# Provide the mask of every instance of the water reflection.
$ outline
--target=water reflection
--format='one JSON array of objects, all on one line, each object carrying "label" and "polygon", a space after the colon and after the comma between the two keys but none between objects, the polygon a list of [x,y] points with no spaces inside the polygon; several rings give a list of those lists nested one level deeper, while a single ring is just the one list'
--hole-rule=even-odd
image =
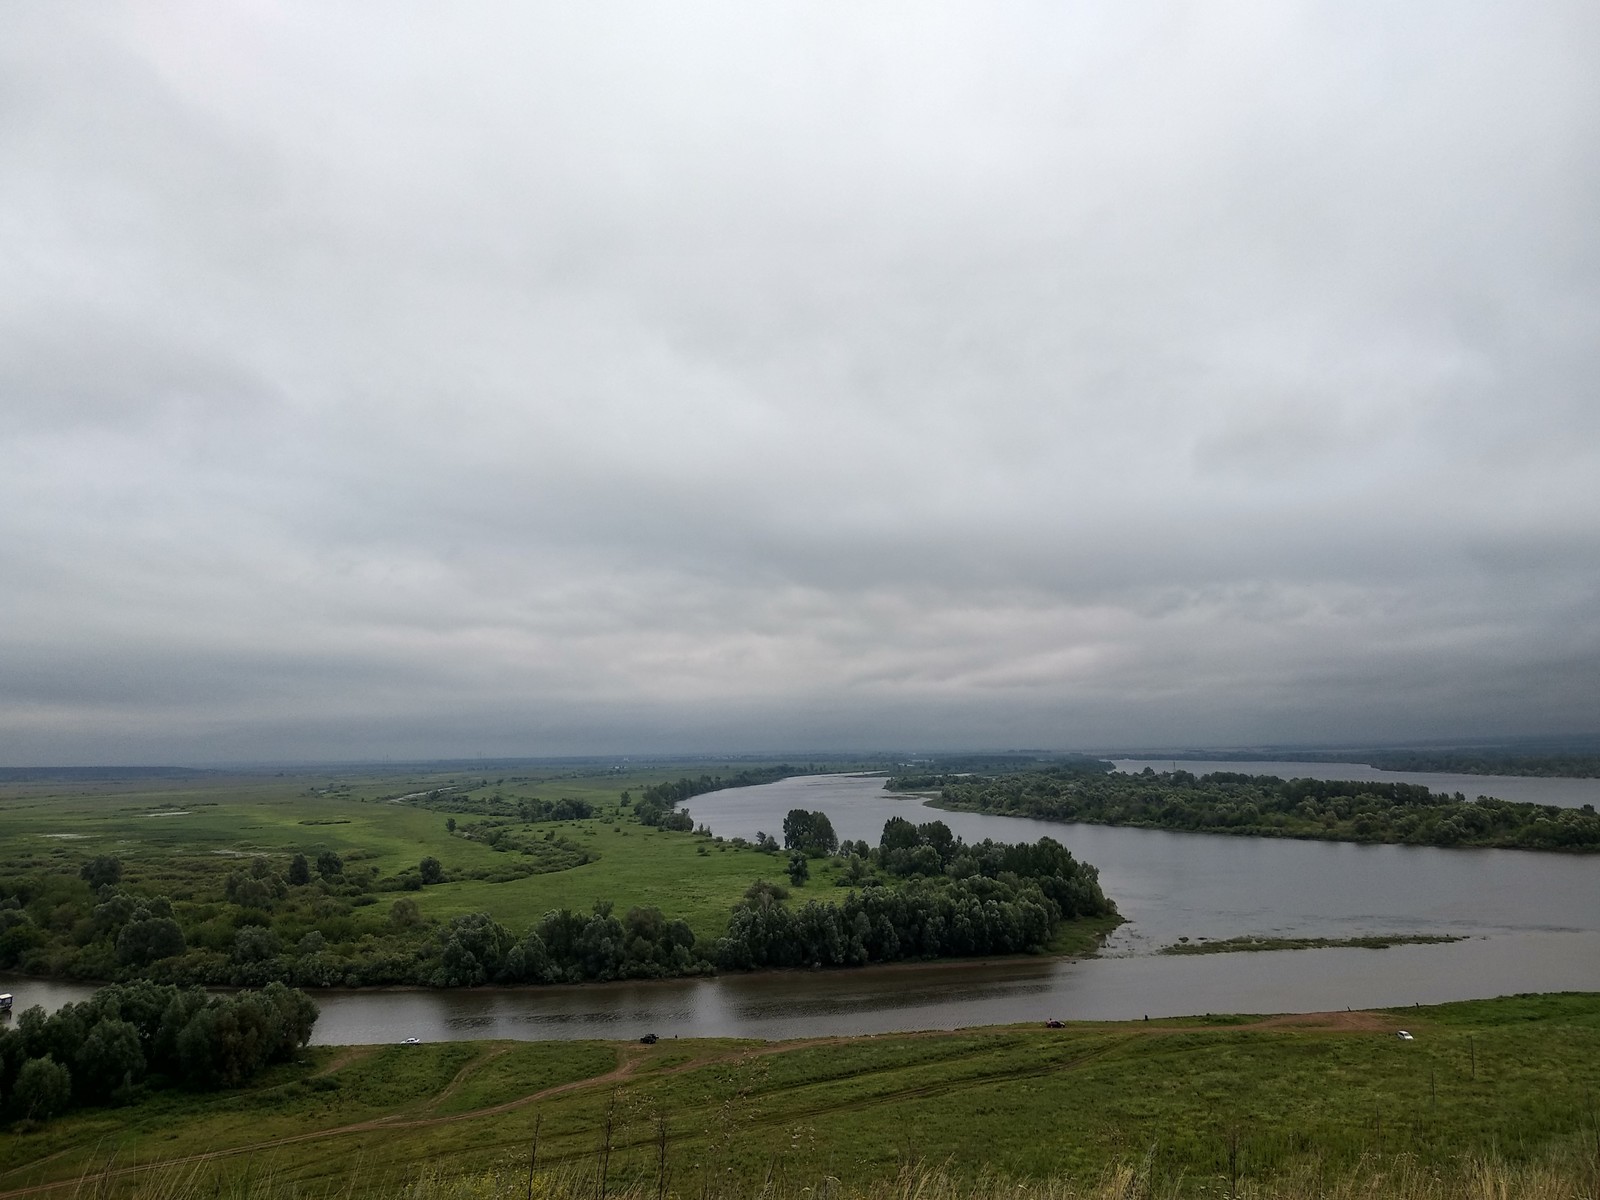
[{"label": "water reflection", "polygon": [[717,980],[475,992],[352,994],[324,997],[315,1040],[329,1044],[396,1040],[407,1035],[440,1041],[492,1037],[525,1039],[634,1038],[650,1032],[666,1037],[739,1037],[769,1039],[866,1034],[1064,1019],[1117,1020],[1229,1012],[1290,1012],[1426,1004],[1528,991],[1594,990],[1600,987],[1600,933],[1480,937],[1458,944],[1184,957],[1157,956],[1065,962],[1036,960],[723,977]]},{"label": "water reflection", "polygon": [[[1021,841],[1049,834],[1101,869],[1103,885],[1130,921],[1111,942],[1112,957],[1078,961],[1038,959],[953,963],[570,987],[320,994],[315,1041],[325,1044],[423,1040],[684,1037],[796,1038],[1071,1019],[1113,1020],[1223,1012],[1286,1012],[1423,1004],[1531,991],[1600,990],[1600,858],[1519,852],[1352,845],[1063,825],[980,814],[943,814],[882,791],[881,779],[825,776],[712,794],[690,802],[694,819],[729,837],[777,831],[790,807],[827,811],[840,837],[876,841],[888,815],[945,820],[963,838]],[[1150,953],[1183,937],[1226,937],[1246,934],[1338,937],[1371,933],[1446,932],[1469,936],[1455,944],[1179,957]],[[89,987],[0,979],[22,1007],[41,1002],[48,1008],[89,995]]]},{"label": "water reflection", "polygon": [[921,799],[885,793],[880,777],[828,776],[793,779],[760,787],[712,793],[689,802],[694,818],[719,834],[754,839],[758,831],[779,829],[785,812],[796,807],[827,811],[840,837],[877,842],[886,819],[897,815],[916,822],[940,819],[969,842],[988,838],[1012,842],[1051,836],[1100,869],[1102,885],[1129,921],[1105,947],[1111,956],[1151,953],[1184,937],[1217,939],[1243,935],[1341,938],[1381,933],[1468,934],[1600,930],[1600,859],[1590,856],[1266,839],[1057,823],[980,813],[942,812],[925,807]]}]

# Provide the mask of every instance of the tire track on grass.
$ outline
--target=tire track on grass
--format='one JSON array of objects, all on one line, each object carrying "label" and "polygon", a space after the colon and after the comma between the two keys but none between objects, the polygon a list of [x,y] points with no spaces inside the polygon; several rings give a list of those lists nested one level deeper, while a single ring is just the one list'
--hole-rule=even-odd
[{"label": "tire track on grass", "polygon": [[[1073,1057],[927,1083],[834,1102],[815,1103],[801,1108],[782,1108],[738,1121],[738,1132],[781,1126],[795,1121],[932,1097],[971,1087],[1040,1077],[1081,1068],[1145,1037],[1143,1030],[1125,1035]],[[855,1038],[811,1039],[804,1043],[786,1043],[699,1060],[652,1075],[651,1079],[746,1058],[757,1058],[832,1041],[851,1041]],[[562,1164],[587,1159],[595,1153],[592,1144],[574,1149],[555,1151],[540,1150],[540,1164]],[[613,1154],[654,1146],[656,1135],[651,1131],[633,1138],[617,1138],[612,1141]],[[837,1077],[802,1086],[824,1086],[908,1069],[904,1066],[889,1066],[873,1071]],[[475,1152],[494,1151],[526,1145],[526,1137],[488,1141],[475,1146]],[[682,1134],[672,1139],[676,1145],[709,1143],[717,1134],[709,1129]],[[433,1155],[419,1153],[406,1161],[427,1160]],[[936,1031],[928,1036],[943,1036],[964,1031]]]},{"label": "tire track on grass", "polygon": [[[555,1085],[501,1104],[459,1113],[398,1119],[392,1114],[332,1128],[309,1131],[217,1150],[151,1161],[34,1185],[0,1191],[0,1200],[40,1194],[68,1187],[96,1186],[156,1170],[197,1165],[222,1159],[333,1138],[375,1132],[388,1133],[402,1129],[441,1126],[481,1117],[497,1115],[576,1090],[618,1083],[635,1073],[643,1056],[636,1048],[629,1048],[621,1055],[622,1061],[608,1073]],[[17,1169],[24,1170],[40,1164],[32,1163]]]}]

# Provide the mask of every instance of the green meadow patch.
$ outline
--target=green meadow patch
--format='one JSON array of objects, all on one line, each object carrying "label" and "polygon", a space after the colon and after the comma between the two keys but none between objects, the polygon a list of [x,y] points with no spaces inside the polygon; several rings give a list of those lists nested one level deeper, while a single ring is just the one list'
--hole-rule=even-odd
[{"label": "green meadow patch", "polygon": [[754,1194],[766,1184],[795,1192],[828,1179],[858,1191],[896,1180],[910,1163],[929,1163],[952,1179],[1070,1180],[1089,1187],[1122,1164],[1134,1164],[1149,1194],[1269,1193],[1272,1180],[1341,1177],[1376,1162],[1404,1160],[1426,1174],[1453,1176],[1480,1158],[1518,1169],[1557,1159],[1581,1165],[1595,1148],[1595,1096],[1600,1094],[1600,995],[1561,995],[1367,1013],[1238,1020],[1228,1026],[1189,1022],[1071,1023],[1061,1029],[1017,1027],[774,1043],[728,1041],[479,1043],[317,1049],[245,1092],[213,1095],[164,1092],[123,1108],[86,1111],[0,1142],[0,1191],[58,1180],[105,1195],[131,1194],[139,1175],[98,1177],[107,1164],[195,1170],[201,1154],[218,1187],[233,1193],[252,1175],[357,1196],[387,1194],[422,1175],[456,1180],[511,1173],[535,1155],[542,1170],[583,1172],[593,1184],[603,1154],[608,1181],[618,1189],[650,1186],[666,1163],[674,1194]]}]

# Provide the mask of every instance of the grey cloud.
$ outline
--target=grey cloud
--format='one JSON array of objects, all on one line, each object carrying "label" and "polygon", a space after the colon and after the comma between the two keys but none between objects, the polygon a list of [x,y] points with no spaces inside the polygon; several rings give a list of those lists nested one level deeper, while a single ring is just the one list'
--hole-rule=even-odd
[{"label": "grey cloud", "polygon": [[1302,5],[1082,9],[705,5],[483,14],[294,4],[254,10],[22,6],[0,56],[0,248],[14,269],[0,295],[0,654],[9,678],[2,758],[248,758],[784,746],[1244,741],[1585,730],[1600,717],[1589,673],[1600,650],[1597,200],[1600,100],[1591,81],[1597,17],[1584,5]]}]

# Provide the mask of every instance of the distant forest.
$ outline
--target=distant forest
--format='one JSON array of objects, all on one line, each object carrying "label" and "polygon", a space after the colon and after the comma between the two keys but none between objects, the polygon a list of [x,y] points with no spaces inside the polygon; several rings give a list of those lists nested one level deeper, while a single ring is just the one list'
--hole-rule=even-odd
[{"label": "distant forest", "polygon": [[1600,851],[1600,818],[1591,804],[1575,809],[1435,793],[1415,784],[1295,779],[1222,772],[1198,776],[1185,770],[1127,775],[1058,768],[996,777],[907,775],[889,780],[890,789],[938,790],[937,807],[1062,821],[1252,836],[1440,846],[1464,846],[1588,852]]},{"label": "distant forest", "polygon": [[1411,748],[1354,748],[1331,751],[1298,749],[1290,747],[1246,750],[1176,750],[1158,755],[1143,753],[1116,756],[1159,763],[1172,760],[1254,762],[1290,761],[1360,763],[1384,770],[1506,776],[1600,778],[1600,748],[1589,742],[1543,745],[1539,744],[1483,747]]}]

